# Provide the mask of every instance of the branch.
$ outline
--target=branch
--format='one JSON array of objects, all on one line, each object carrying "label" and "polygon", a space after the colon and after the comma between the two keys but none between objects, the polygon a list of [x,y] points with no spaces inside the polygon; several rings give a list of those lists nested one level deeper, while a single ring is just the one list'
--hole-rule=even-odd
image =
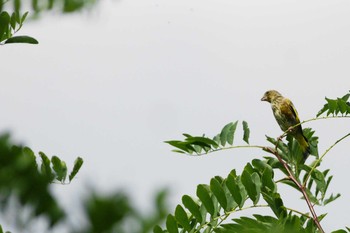
[{"label": "branch", "polygon": [[[283,165],[287,172],[289,176],[288,178],[294,183],[295,183],[303,195],[306,201],[310,211],[313,217],[314,222],[318,228],[321,232],[321,233],[325,233],[321,225],[313,206],[306,192],[305,187],[305,186],[300,183],[296,178],[292,172],[290,168],[287,163],[283,160],[276,149],[275,150],[269,147],[265,147],[264,149],[269,152],[275,155],[281,164]],[[280,139],[281,140],[282,137],[278,137],[276,145]]]},{"label": "branch", "polygon": [[292,126],[283,133],[280,137],[281,138],[285,137],[291,130],[300,125],[304,124],[308,122],[320,120],[331,119],[346,118],[350,118],[350,116],[324,116],[326,117],[322,117],[310,118],[312,119],[305,120],[293,126]]}]

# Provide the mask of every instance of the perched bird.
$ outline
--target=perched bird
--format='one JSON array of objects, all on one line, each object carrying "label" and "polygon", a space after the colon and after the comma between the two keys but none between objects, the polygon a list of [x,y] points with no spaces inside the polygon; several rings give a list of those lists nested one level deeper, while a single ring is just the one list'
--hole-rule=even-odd
[{"label": "perched bird", "polygon": [[270,103],[274,115],[276,120],[280,127],[284,132],[290,129],[290,134],[294,137],[301,147],[304,158],[304,162],[305,161],[310,152],[310,146],[307,139],[303,134],[302,128],[301,124],[293,128],[290,128],[300,123],[299,117],[297,112],[292,102],[288,99],[284,97],[278,92],[274,90],[270,90],[266,92],[260,101],[266,101]]}]

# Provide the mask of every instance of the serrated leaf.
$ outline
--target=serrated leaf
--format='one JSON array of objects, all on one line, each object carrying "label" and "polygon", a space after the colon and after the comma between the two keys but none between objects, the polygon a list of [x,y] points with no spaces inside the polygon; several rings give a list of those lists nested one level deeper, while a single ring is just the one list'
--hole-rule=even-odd
[{"label": "serrated leaf", "polygon": [[325,104],[321,110],[319,110],[319,111],[316,115],[316,117],[318,117],[328,110],[328,104]]},{"label": "serrated leaf", "polygon": [[73,181],[72,180],[76,175],[79,171],[82,166],[84,161],[83,160],[83,159],[79,157],[75,160],[73,168],[69,176],[69,182]]},{"label": "serrated leaf", "polygon": [[249,130],[248,123],[245,121],[242,122],[244,134],[243,135],[243,139],[248,145],[249,143],[250,129]]},{"label": "serrated leaf", "polygon": [[311,173],[311,176],[315,182],[316,184],[316,194],[319,190],[323,195],[325,193],[326,183],[325,178],[323,174],[323,173],[316,169]]},{"label": "serrated leaf", "polygon": [[215,212],[214,205],[212,200],[209,194],[207,187],[201,184],[197,186],[197,189],[196,194],[201,201],[205,207],[209,214],[213,216]]},{"label": "serrated leaf", "polygon": [[323,205],[326,205],[333,201],[337,199],[342,195],[338,193],[338,195],[337,193],[334,197],[332,193],[331,196],[323,201]]},{"label": "serrated leaf", "polygon": [[335,114],[335,113],[337,109],[337,101],[332,99],[326,98],[325,98],[328,104],[328,108],[327,117],[330,114]]},{"label": "serrated leaf", "polygon": [[174,216],[169,214],[167,217],[166,222],[166,227],[169,233],[179,233],[178,230],[178,226]]},{"label": "serrated leaf", "polygon": [[337,99],[337,104],[340,112],[343,114],[347,112],[347,108],[348,106],[344,100],[340,98]]},{"label": "serrated leaf", "polygon": [[221,186],[221,185],[217,179],[213,178],[212,178],[210,182],[210,188],[213,193],[220,204],[223,208],[224,210],[228,211],[227,206],[227,201],[226,196],[224,190]]},{"label": "serrated leaf", "polygon": [[32,44],[36,44],[40,43],[34,38],[29,36],[15,36],[10,38],[5,41],[5,44],[16,43],[23,43]]},{"label": "serrated leaf", "polygon": [[201,223],[203,219],[202,218],[202,214],[201,214],[199,205],[189,196],[188,195],[184,195],[182,198],[182,202],[184,205],[196,219],[197,221]]},{"label": "serrated leaf", "polygon": [[185,230],[190,231],[192,227],[191,227],[187,214],[181,205],[177,205],[176,209],[175,210],[175,218],[177,221]]}]

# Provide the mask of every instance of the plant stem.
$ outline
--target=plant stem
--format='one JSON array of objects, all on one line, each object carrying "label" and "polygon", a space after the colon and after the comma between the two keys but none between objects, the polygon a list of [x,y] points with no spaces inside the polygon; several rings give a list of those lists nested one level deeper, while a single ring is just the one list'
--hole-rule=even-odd
[{"label": "plant stem", "polygon": [[[305,188],[296,178],[292,172],[290,168],[286,162],[282,159],[277,150],[269,147],[266,147],[265,150],[268,151],[276,156],[280,163],[283,165],[287,172],[289,176],[288,178],[294,183],[295,183],[301,192],[305,199],[309,209],[313,217],[314,222],[318,228],[321,232],[321,233],[325,233],[318,219],[317,215],[311,202],[306,192]],[[279,137],[277,140],[277,144],[279,140],[281,140],[282,137]]]},{"label": "plant stem", "polygon": [[319,159],[317,159],[307,176],[303,185],[305,186],[312,173],[320,163],[327,153],[336,145],[343,140],[349,136],[350,136],[350,133],[349,133],[345,135],[339,139],[326,150]]}]

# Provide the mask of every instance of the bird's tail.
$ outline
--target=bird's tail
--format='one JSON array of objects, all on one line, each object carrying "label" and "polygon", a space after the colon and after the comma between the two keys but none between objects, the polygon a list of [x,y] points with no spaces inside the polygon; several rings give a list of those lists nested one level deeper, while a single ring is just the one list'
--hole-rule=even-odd
[{"label": "bird's tail", "polygon": [[307,138],[302,134],[301,133],[299,137],[299,134],[296,138],[296,139],[298,142],[302,150],[303,158],[304,162],[306,160],[311,151],[310,150],[310,145]]}]

